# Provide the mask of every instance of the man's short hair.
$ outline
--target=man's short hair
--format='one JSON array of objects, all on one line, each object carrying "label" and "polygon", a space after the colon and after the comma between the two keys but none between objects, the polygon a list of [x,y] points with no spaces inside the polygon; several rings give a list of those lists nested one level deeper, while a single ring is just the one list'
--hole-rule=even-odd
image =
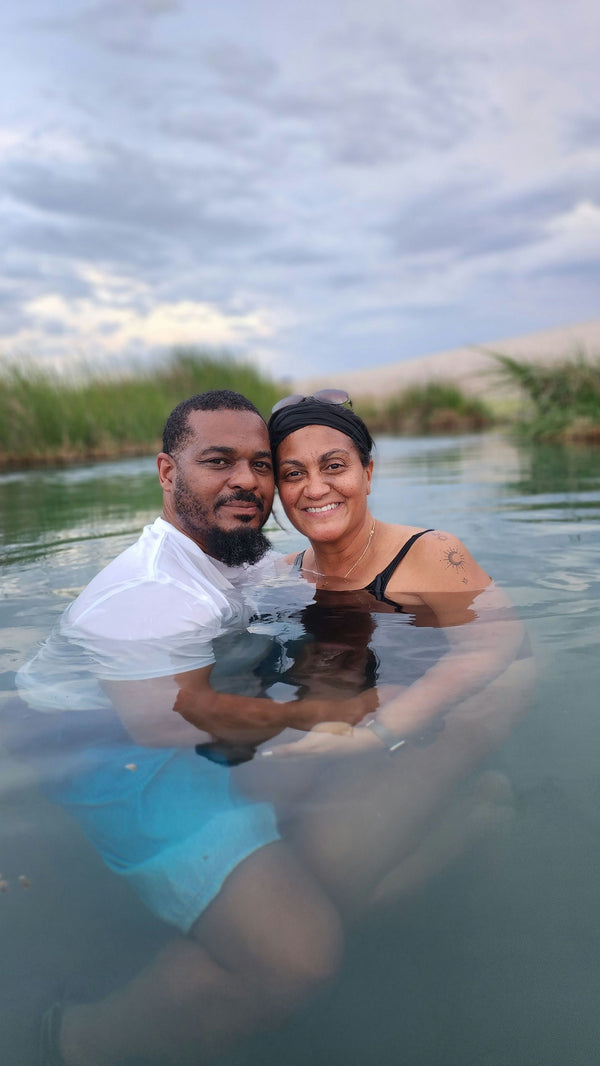
[{"label": "man's short hair", "polygon": [[165,453],[173,455],[184,446],[187,440],[192,434],[188,419],[191,412],[199,410],[204,411],[226,410],[247,411],[253,412],[262,418],[261,414],[253,403],[241,394],[229,389],[214,389],[195,395],[179,403],[169,415],[163,430],[162,443],[162,448]]}]

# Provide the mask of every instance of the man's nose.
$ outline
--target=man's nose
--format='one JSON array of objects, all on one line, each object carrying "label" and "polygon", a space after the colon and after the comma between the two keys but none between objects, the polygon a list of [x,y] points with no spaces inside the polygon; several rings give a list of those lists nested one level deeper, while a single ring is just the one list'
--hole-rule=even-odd
[{"label": "man's nose", "polygon": [[240,460],[233,467],[229,478],[229,482],[232,486],[247,489],[257,486],[257,474],[251,462]]}]

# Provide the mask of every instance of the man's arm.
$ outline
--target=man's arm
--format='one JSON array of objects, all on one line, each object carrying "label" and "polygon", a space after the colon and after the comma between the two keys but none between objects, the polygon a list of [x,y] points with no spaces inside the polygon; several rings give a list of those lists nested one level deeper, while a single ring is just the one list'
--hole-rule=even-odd
[{"label": "man's arm", "polygon": [[[265,698],[247,697],[218,692],[210,684],[211,666],[176,675],[138,681],[113,682],[105,680],[102,684],[127,730],[134,740],[142,745],[159,747],[174,746],[190,747],[215,739],[234,743],[259,744],[287,728],[308,731],[318,722],[336,716],[336,700],[304,700],[280,702]],[[370,690],[344,702],[344,716],[351,715],[356,722],[375,709],[378,701],[376,691]]]},{"label": "man's arm", "polygon": [[178,695],[179,687],[175,675],[134,681],[102,681],[102,687],[108,696],[127,731],[135,742],[148,747],[192,747],[210,738],[172,711]]}]

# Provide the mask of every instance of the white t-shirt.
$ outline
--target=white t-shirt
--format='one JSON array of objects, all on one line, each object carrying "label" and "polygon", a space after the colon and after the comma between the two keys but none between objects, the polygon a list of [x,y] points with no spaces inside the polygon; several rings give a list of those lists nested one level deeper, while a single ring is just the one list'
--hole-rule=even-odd
[{"label": "white t-shirt", "polygon": [[67,610],[36,656],[18,672],[16,681],[21,697],[37,711],[51,712],[99,709],[111,705],[99,682],[106,680],[139,680],[171,675],[211,665],[215,660],[212,641],[226,633],[244,631],[254,610],[256,585],[274,575],[278,553],[270,550],[258,564],[230,567],[206,555],[195,542],[159,517],[144,529],[138,541],[118,556],[94,578]]}]

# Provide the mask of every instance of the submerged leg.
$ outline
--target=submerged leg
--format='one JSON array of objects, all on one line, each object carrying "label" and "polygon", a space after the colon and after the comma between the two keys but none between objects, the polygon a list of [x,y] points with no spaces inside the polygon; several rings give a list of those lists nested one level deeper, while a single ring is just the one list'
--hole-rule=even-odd
[{"label": "submerged leg", "polygon": [[313,790],[309,803],[299,808],[289,835],[302,859],[326,888],[346,918],[355,918],[370,905],[384,879],[412,855],[418,864],[419,849],[460,782],[504,740],[531,702],[533,687],[532,662],[518,662],[482,692],[463,702],[446,715],[446,728],[430,746],[422,748],[409,744],[393,755],[383,751],[350,760],[324,762],[320,785]]},{"label": "submerged leg", "polygon": [[487,771],[477,777],[468,791],[453,798],[425,834],[422,840],[410,854],[384,876],[373,893],[372,904],[379,907],[393,904],[407,897],[477,845],[494,841],[507,831],[514,818],[513,792],[508,777],[497,772]]},{"label": "submerged leg", "polygon": [[75,1006],[66,1011],[59,1041],[66,1066],[112,1066],[131,1060],[185,1066],[211,1057],[242,1037],[286,1017],[331,978],[339,964],[342,947],[341,927],[336,911],[324,893],[283,844],[277,843],[260,849],[240,864],[227,880],[220,893],[194,927],[189,937],[175,940],[152,963],[129,984],[98,1003]]}]

